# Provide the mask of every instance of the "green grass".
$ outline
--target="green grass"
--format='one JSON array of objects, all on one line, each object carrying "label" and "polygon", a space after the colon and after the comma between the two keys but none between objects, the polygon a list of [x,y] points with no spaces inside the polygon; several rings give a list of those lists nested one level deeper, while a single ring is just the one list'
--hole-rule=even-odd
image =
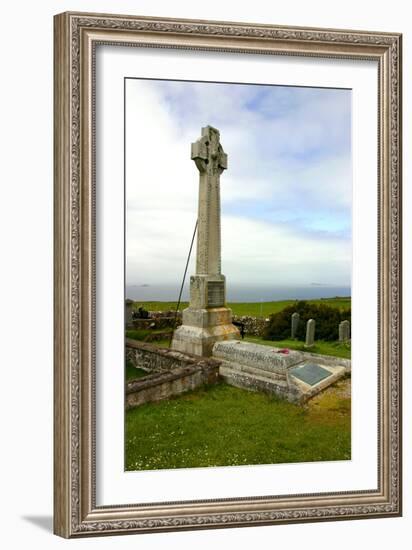
[{"label": "green grass", "polygon": [[[155,333],[163,333],[170,332],[171,334],[172,329],[163,329],[161,330],[126,330],[125,334],[127,339],[128,338],[140,341],[144,341],[147,335]],[[163,339],[150,342],[150,346],[151,345],[163,348],[168,348],[170,343],[170,338],[163,338]]]},{"label": "green grass", "polygon": [[150,373],[142,369],[134,367],[130,361],[127,361],[126,364],[125,369],[125,373],[126,381],[146,376]]},{"label": "green grass", "polygon": [[163,329],[129,329],[125,331],[125,334],[126,338],[135,339],[133,340],[143,341],[148,335],[155,334],[163,333],[172,332],[172,328],[165,328]]},{"label": "green grass", "polygon": [[200,467],[342,460],[350,459],[350,399],[328,395],[326,401],[315,408],[297,406],[264,394],[252,392],[233,387],[222,382],[216,385],[208,386],[159,403],[148,403],[126,412],[126,470],[143,470]]},{"label": "green grass", "polygon": [[[232,309],[234,315],[245,315],[257,317],[268,317],[270,314],[279,312],[286,307],[294,304],[297,300],[284,300],[280,301],[260,302],[233,302],[226,305]],[[153,301],[139,302],[135,301],[132,308],[138,309],[139,306],[143,306],[147,311],[175,311],[177,302],[167,302]],[[351,297],[337,297],[331,298],[308,300],[307,301],[312,303],[329,305],[341,309],[347,309],[351,307]],[[180,311],[188,307],[188,302],[181,302],[179,309]]]},{"label": "green grass", "polygon": [[147,335],[152,331],[148,330],[142,329],[137,330],[133,329],[129,329],[131,330],[126,330],[125,334],[126,338],[132,339],[134,340],[143,341]]},{"label": "green grass", "polygon": [[274,347],[287,348],[300,351],[305,351],[313,353],[339,357],[349,359],[351,358],[351,348],[350,344],[346,343],[322,341],[319,340],[315,341],[315,345],[309,349],[304,347],[304,342],[295,340],[288,339],[280,341],[265,340],[259,337],[245,336],[244,341],[246,341]]}]

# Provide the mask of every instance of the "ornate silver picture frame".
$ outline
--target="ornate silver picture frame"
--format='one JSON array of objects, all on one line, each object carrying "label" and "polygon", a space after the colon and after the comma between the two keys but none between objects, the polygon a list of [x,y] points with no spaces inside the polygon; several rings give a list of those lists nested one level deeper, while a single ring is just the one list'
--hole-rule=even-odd
[{"label": "ornate silver picture frame", "polygon": [[[401,514],[401,176],[401,35],[393,33],[286,27],[228,22],[184,20],[101,14],[64,13],[54,17],[54,93],[55,111],[54,134],[54,229],[55,233],[54,286],[54,532],[62,537],[79,537],[93,535],[156,532],[333,520],[397,516]],[[334,492],[242,496],[184,501],[173,499],[162,502],[141,502],[137,493],[135,504],[98,504],[96,470],[96,243],[99,237],[96,233],[96,114],[95,103],[96,81],[96,47],[100,45],[170,49],[175,51],[236,53],[240,56],[260,55],[355,61],[370,60],[377,64],[378,135],[376,135],[378,196],[377,227],[378,324],[376,373],[378,381],[377,487]]]}]

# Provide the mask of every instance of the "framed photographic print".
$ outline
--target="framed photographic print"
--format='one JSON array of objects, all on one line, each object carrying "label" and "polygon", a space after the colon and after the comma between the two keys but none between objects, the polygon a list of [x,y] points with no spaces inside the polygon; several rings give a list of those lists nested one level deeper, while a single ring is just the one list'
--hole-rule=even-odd
[{"label": "framed photographic print", "polygon": [[55,533],[65,537],[261,525],[294,522],[397,516],[401,515],[401,38],[400,34],[65,12],[55,17],[55,432]]}]

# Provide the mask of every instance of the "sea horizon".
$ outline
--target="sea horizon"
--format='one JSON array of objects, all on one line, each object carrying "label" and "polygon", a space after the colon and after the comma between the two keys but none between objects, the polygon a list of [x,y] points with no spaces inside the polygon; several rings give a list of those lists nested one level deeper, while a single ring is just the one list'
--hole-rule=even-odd
[{"label": "sea horizon", "polygon": [[[338,286],[315,284],[310,285],[294,286],[280,286],[254,287],[242,285],[228,285],[226,289],[226,295],[227,302],[233,303],[240,302],[269,302],[283,300],[325,299],[338,297],[343,298],[351,298],[351,286]],[[172,285],[152,284],[154,285],[134,285],[126,286],[125,291],[125,297],[134,301],[149,302],[147,301],[170,302],[177,302],[179,297],[180,287]],[[183,290],[181,301],[189,301],[189,285],[186,284]]]}]

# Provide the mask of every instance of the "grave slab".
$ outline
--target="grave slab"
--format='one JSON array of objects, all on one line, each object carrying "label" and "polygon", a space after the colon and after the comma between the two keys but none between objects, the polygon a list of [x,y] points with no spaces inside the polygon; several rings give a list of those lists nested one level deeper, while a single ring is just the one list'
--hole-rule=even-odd
[{"label": "grave slab", "polygon": [[212,355],[221,362],[219,369],[220,376],[228,383],[237,387],[253,391],[261,391],[278,396],[291,402],[303,403],[344,376],[350,369],[350,360],[298,351],[282,349],[264,345],[240,341],[222,341],[214,343]]}]

